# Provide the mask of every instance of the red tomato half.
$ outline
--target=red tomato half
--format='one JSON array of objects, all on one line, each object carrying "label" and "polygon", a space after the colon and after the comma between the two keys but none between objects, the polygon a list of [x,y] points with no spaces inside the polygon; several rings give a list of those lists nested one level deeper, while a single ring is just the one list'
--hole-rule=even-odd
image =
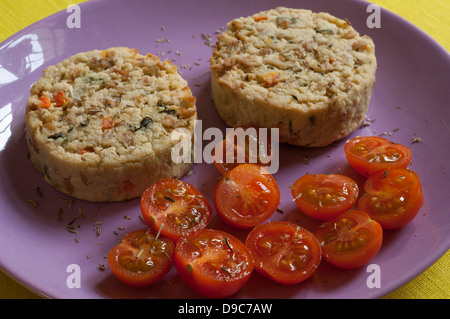
[{"label": "red tomato half", "polygon": [[359,191],[357,183],[347,176],[335,174],[326,175],[324,174],[307,174],[298,179],[293,185],[291,189],[291,193],[297,206],[306,214],[312,217],[323,220],[328,220],[349,209],[356,203]]},{"label": "red tomato half", "polygon": [[374,136],[369,136],[365,137],[358,137],[348,140],[344,148],[345,154],[350,165],[358,172],[364,176],[368,177],[378,171],[396,167],[406,168],[409,164],[411,160],[411,153],[410,149],[403,145],[391,142],[385,138]]},{"label": "red tomato half", "polygon": [[304,281],[312,275],[319,265],[321,260],[321,250],[320,243],[314,235],[307,230],[295,224],[284,221],[275,221],[256,226],[249,234],[246,240],[245,244],[252,254],[255,264],[255,270],[278,283],[285,284],[295,284]]},{"label": "red tomato half", "polygon": [[110,250],[107,257],[108,263],[113,274],[121,281],[129,285],[138,287],[149,286],[159,281],[171,268],[173,261],[174,244],[170,239],[154,235],[148,230],[139,230],[127,234],[117,246]]},{"label": "red tomato half", "polygon": [[315,234],[322,247],[323,258],[331,264],[337,267],[347,269],[357,268],[365,265],[377,255],[382,245],[383,235],[381,226],[375,221],[371,219],[367,213],[357,210],[351,210],[341,214],[334,219],[326,222],[319,227]]},{"label": "red tomato half", "polygon": [[[223,174],[240,164],[248,163],[252,163],[264,166],[270,166],[271,148],[271,139],[269,130],[267,128],[267,136],[262,138],[258,127],[246,125],[248,126],[238,126],[230,130],[223,141],[222,141],[214,148],[212,153],[215,167]],[[216,148],[222,150],[222,153],[216,152]]]},{"label": "red tomato half", "polygon": [[210,229],[205,229],[179,240],[176,245],[174,256],[174,264],[181,279],[196,292],[205,297],[214,298],[222,298],[230,296],[240,290],[247,282],[253,270],[254,266],[253,260],[251,254],[242,242],[233,236],[221,231]]},{"label": "red tomato half", "polygon": [[144,220],[151,229],[155,232],[160,231],[162,235],[166,236],[175,241],[179,238],[206,227],[210,221],[212,209],[209,203],[195,187],[181,180],[167,179],[156,183],[149,187],[144,193],[141,198],[141,212]]},{"label": "red tomato half", "polygon": [[419,211],[423,204],[423,197],[421,184],[418,175],[414,172],[408,169],[399,169],[401,168],[382,171],[376,173],[367,179],[364,186],[366,193],[362,196],[358,202],[358,208],[368,213],[371,218],[379,222],[383,228],[388,229],[400,228],[413,220]]},{"label": "red tomato half", "polygon": [[278,186],[272,175],[264,168],[255,164],[241,164],[230,171],[223,176],[216,186],[214,194],[214,203],[218,214],[224,221],[233,226],[240,228],[251,228],[265,221],[273,215],[279,205],[280,199],[280,194]]}]

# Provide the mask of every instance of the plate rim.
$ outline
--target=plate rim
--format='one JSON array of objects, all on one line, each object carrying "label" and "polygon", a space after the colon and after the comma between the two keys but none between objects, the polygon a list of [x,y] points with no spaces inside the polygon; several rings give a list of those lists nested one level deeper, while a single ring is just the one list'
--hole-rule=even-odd
[{"label": "plate rim", "polygon": [[[404,276],[401,280],[397,280],[389,284],[390,288],[373,294],[374,298],[380,298],[388,295],[398,289],[423,273],[447,253],[450,248],[450,237],[448,237],[439,244],[440,249],[435,249],[431,258],[428,258],[426,263],[422,263],[422,267],[410,272],[409,276]],[[382,14],[388,14],[397,23],[401,23],[405,24],[407,28],[413,29],[417,33],[421,34],[421,39],[427,41],[432,44],[434,49],[439,50],[446,55],[448,64],[450,61],[450,53],[446,48],[429,34],[410,21],[396,13],[387,9],[380,5],[377,5],[381,8]],[[22,276],[18,275],[0,259],[0,270],[8,277],[33,293],[43,298],[54,299],[59,297],[46,293],[43,289],[31,284]],[[41,25],[45,25],[49,20],[58,19],[67,12],[65,8],[35,22],[20,30],[4,39],[0,44],[0,52],[8,44]],[[80,8],[89,7],[107,2],[109,0],[88,0],[77,4]],[[369,5],[375,3],[365,0],[346,0],[351,2]]]}]

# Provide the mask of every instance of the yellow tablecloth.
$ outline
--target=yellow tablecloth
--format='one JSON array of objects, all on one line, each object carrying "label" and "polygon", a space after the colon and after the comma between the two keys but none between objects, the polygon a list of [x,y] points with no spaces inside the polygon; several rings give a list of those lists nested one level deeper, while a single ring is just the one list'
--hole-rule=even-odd
[{"label": "yellow tablecloth", "polygon": [[[450,1],[434,0],[373,0],[372,2],[381,6],[399,15],[413,23],[431,36],[450,52],[450,20],[448,16],[450,12]],[[61,10],[66,9],[68,5],[81,3],[87,0],[0,0],[0,42],[33,23]],[[384,298],[413,299],[448,299],[450,295],[449,269],[450,265],[450,252],[448,252],[428,269],[406,285],[391,293]],[[17,283],[12,279],[0,271],[0,299],[19,299],[40,298],[38,295]]]}]

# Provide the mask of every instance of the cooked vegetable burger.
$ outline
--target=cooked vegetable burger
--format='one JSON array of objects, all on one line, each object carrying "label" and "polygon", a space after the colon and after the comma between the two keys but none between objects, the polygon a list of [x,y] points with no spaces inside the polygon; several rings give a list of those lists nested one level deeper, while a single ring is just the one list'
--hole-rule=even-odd
[{"label": "cooked vegetable burger", "polygon": [[377,66],[374,42],[367,36],[360,36],[347,20],[343,20],[326,13],[316,13],[306,10],[279,7],[275,9],[260,12],[248,17],[241,17],[229,22],[226,31],[219,35],[210,61],[211,73],[212,96],[219,114],[228,126],[251,125],[262,127],[278,127],[280,131],[280,141],[301,146],[318,147],[327,145],[348,135],[363,122],[368,108],[375,80],[375,75]]},{"label": "cooked vegetable burger", "polygon": [[197,116],[195,100],[187,83],[179,74],[176,66],[153,55],[140,55],[137,50],[123,47],[79,53],[43,71],[43,75],[32,87],[26,110],[26,134],[31,160],[38,170],[42,172],[46,181],[60,191],[78,198],[90,201],[119,201],[139,197],[148,186],[164,178],[180,178],[188,171],[190,163],[175,163],[171,156],[172,147],[180,141],[172,139],[171,133],[178,128],[187,129],[193,136],[194,122]]}]

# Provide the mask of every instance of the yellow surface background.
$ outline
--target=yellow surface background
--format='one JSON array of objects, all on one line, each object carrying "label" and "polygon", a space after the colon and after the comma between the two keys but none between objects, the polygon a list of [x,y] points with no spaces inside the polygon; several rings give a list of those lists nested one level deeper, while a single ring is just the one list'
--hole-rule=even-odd
[{"label": "yellow surface background", "polygon": [[[377,0],[372,2],[381,6],[403,17],[424,31],[442,45],[446,50],[450,52],[450,1],[434,0]],[[26,27],[54,13],[66,9],[68,5],[81,3],[87,1],[73,0],[0,0],[0,42]],[[428,269],[410,282],[385,297],[386,298],[409,299],[448,299],[450,295],[450,282],[449,277],[450,253],[448,252]],[[0,299],[22,299],[41,298],[38,295],[17,283],[7,275],[0,271]],[[417,258],[421,258],[420,254]]]}]

